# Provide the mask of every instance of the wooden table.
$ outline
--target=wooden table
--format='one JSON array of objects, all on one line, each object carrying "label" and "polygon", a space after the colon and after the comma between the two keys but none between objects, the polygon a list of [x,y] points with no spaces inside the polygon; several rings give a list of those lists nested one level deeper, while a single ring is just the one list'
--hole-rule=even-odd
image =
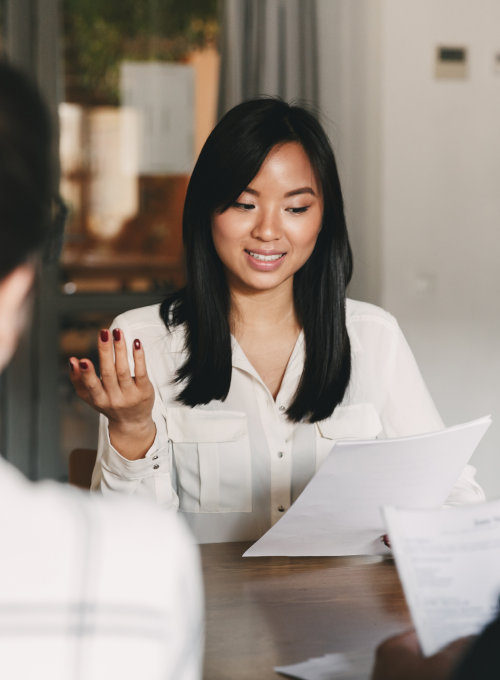
[{"label": "wooden table", "polygon": [[241,558],[249,543],[203,544],[201,550],[205,584],[206,610],[206,643],[204,680],[279,680],[279,676],[272,670],[275,665],[285,665],[333,652],[373,649],[384,638],[410,627],[410,619],[393,560],[374,557],[306,558]]}]

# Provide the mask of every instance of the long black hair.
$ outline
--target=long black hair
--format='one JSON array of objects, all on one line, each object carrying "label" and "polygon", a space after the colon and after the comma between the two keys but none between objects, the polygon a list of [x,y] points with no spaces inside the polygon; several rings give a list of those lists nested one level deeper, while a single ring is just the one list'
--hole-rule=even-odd
[{"label": "long black hair", "polygon": [[231,109],[219,122],[206,141],[194,169],[188,186],[183,215],[183,235],[186,263],[186,286],[165,300],[161,307],[161,315],[168,329],[185,323],[187,358],[175,377],[182,387],[177,400],[191,407],[226,398],[230,388],[232,368],[229,318],[230,296],[224,270],[212,240],[211,221],[215,212],[224,212],[251,182],[269,153],[277,144],[297,141],[305,150],[319,183],[324,204],[322,223],[315,247],[309,259],[295,275],[293,284],[295,309],[305,335],[305,364],[295,396],[287,411],[289,420],[314,422],[330,416],[343,397],[350,379],[350,345],[345,322],[345,294],[352,271],[352,258],[345,221],[342,195],[334,155],[324,130],[315,117],[302,107],[290,105],[277,98],[261,98],[244,102]]}]

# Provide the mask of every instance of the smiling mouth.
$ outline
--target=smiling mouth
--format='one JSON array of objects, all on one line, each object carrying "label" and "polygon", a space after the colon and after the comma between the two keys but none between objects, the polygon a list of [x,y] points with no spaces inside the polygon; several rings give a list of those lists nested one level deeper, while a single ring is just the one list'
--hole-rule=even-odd
[{"label": "smiling mouth", "polygon": [[257,260],[264,262],[273,262],[278,260],[284,257],[286,253],[282,253],[266,255],[249,250],[245,250],[249,255]]}]

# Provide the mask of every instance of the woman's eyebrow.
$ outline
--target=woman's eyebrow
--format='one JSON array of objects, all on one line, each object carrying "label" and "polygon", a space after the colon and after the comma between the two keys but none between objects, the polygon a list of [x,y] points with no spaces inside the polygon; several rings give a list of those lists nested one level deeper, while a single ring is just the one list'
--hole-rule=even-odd
[{"label": "woman's eyebrow", "polygon": [[[316,196],[316,192],[310,187],[306,186],[307,187],[301,187],[290,191],[285,193],[284,196],[285,198],[306,193],[307,194],[311,194],[312,196]],[[260,192],[250,187],[246,187],[242,193],[248,193],[256,196],[260,196]]]},{"label": "woman's eyebrow", "polygon": [[306,193],[311,195],[316,196],[316,194],[312,188],[305,186],[307,187],[302,187],[288,192],[283,196],[287,197],[291,197],[292,196]]}]

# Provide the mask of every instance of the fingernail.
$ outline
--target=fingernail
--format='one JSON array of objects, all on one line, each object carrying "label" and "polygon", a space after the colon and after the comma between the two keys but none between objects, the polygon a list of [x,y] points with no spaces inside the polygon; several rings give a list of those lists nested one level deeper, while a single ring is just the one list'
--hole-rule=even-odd
[{"label": "fingernail", "polygon": [[113,329],[113,337],[115,341],[120,341],[121,337],[121,331],[118,329]]},{"label": "fingernail", "polygon": [[134,347],[137,351],[138,350],[141,348],[141,343],[139,339],[135,339],[134,342]]},{"label": "fingernail", "polygon": [[69,369],[70,367],[71,372],[74,372],[74,367],[71,361],[69,361],[68,363],[69,365]]},{"label": "fingernail", "polygon": [[88,369],[88,362],[84,360],[80,360],[82,361],[79,361],[79,368],[84,371]]},{"label": "fingernail", "polygon": [[100,331],[100,338],[102,342],[107,342],[109,338],[109,331],[104,329]]}]

